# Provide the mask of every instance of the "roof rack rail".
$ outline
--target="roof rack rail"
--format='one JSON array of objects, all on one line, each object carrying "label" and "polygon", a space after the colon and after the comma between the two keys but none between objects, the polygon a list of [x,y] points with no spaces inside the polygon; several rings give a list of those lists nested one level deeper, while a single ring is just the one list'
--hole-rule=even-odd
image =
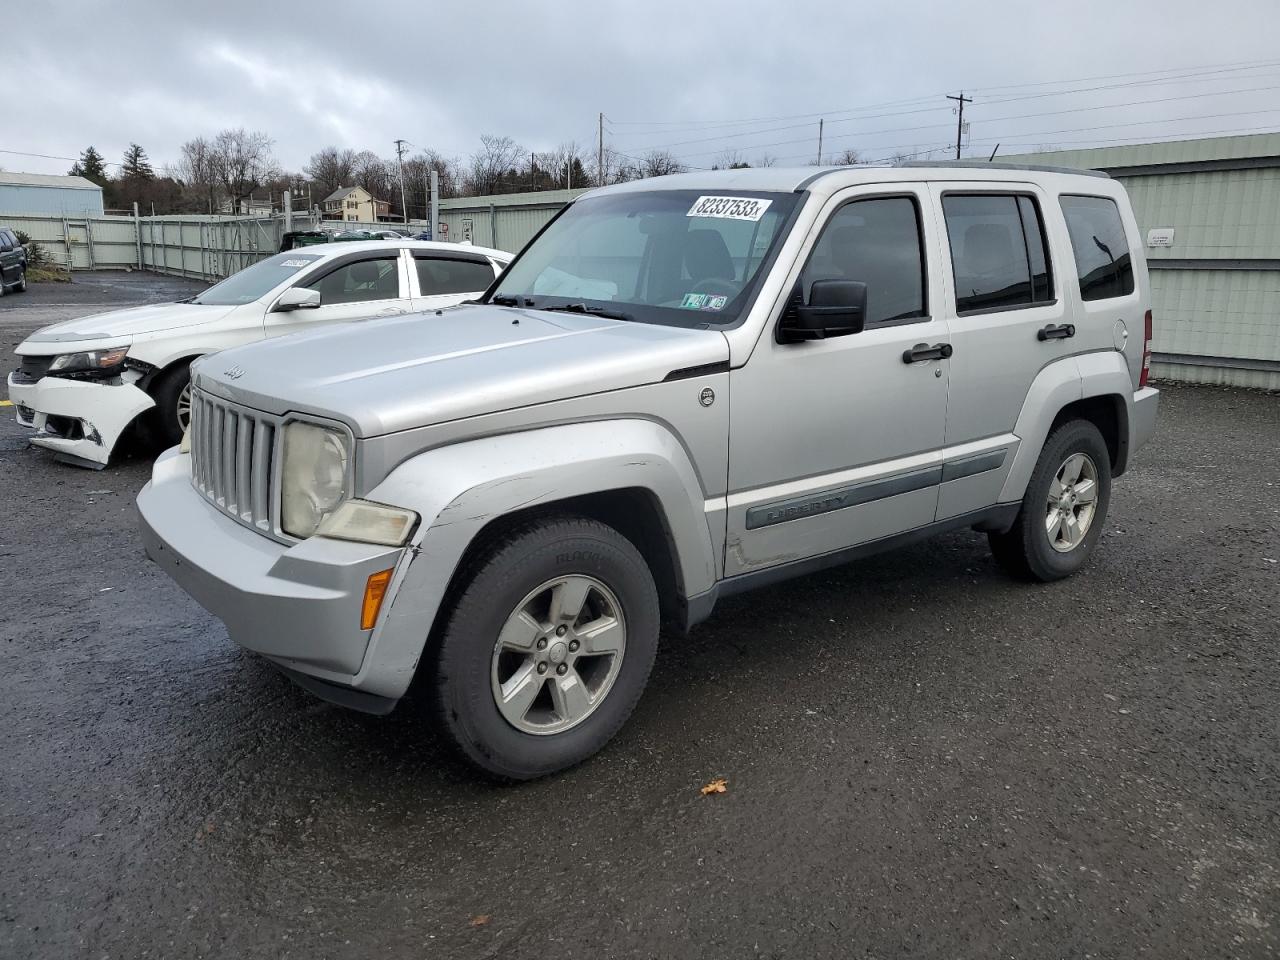
[{"label": "roof rack rail", "polygon": [[1028,171],[1082,175],[1110,179],[1110,174],[1101,170],[1034,164],[1022,164],[996,161],[968,160],[923,161],[915,160],[898,162],[894,166],[903,167],[962,168]]}]

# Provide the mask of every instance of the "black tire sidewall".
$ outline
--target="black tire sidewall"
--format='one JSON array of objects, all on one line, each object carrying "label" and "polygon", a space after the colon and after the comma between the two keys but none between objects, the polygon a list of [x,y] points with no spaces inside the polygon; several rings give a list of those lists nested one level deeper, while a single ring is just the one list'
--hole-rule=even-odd
[{"label": "black tire sidewall", "polygon": [[[660,619],[654,579],[638,550],[622,535],[598,522],[581,519],[554,519],[529,527],[496,547],[462,591],[441,635],[436,657],[434,686],[438,716],[465,757],[481,770],[500,779],[521,780],[541,776],[574,765],[602,748],[629,717],[644,688],[656,653]],[[548,580],[573,573],[589,575],[606,584],[618,599],[626,625],[626,646],[620,671],[603,703],[586,719],[563,733],[545,735],[527,734],[511,726],[500,712],[491,692],[492,657],[496,639],[505,621],[529,592]]]},{"label": "black tire sidewall", "polygon": [[178,423],[176,406],[179,395],[190,379],[190,363],[183,363],[160,374],[152,389],[151,394],[156,405],[151,420],[155,443],[165,449],[178,444],[181,440],[183,431]]},{"label": "black tire sidewall", "polygon": [[[1028,485],[1022,508],[1022,545],[1029,570],[1037,579],[1048,581],[1064,578],[1076,572],[1090,557],[1102,535],[1108,512],[1112,482],[1109,451],[1101,434],[1093,424],[1081,419],[1063,424],[1050,435]],[[1098,472],[1098,498],[1090,528],[1081,543],[1069,552],[1059,552],[1052,547],[1045,529],[1045,507],[1051,482],[1066,459],[1076,453],[1084,453],[1092,459]]]}]

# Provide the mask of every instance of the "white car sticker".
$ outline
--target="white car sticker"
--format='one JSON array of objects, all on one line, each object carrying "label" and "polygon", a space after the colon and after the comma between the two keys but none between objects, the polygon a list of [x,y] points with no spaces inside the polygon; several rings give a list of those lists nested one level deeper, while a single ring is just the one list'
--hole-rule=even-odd
[{"label": "white car sticker", "polygon": [[701,196],[693,204],[686,216],[741,220],[753,222],[759,221],[773,201],[765,199],[743,198],[728,196]]},{"label": "white car sticker", "polygon": [[284,261],[281,265],[284,267],[297,268],[308,266],[313,260],[291,260],[293,259]]}]

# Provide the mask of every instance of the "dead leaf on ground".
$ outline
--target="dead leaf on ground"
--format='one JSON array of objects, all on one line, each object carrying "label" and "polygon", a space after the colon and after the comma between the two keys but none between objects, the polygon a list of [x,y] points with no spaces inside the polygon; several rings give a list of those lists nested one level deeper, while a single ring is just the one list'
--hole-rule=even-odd
[{"label": "dead leaf on ground", "polygon": [[723,778],[717,778],[702,787],[700,792],[704,796],[712,794],[719,794],[727,792],[727,780]]},{"label": "dead leaf on ground", "polygon": [[490,922],[491,916],[486,914],[484,915],[477,915],[472,917],[469,924],[474,927],[478,927],[486,925]]}]

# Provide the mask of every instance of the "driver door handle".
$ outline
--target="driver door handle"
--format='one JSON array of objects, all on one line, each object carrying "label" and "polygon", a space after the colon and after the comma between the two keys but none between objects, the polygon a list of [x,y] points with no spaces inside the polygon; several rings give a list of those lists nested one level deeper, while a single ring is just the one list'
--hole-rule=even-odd
[{"label": "driver door handle", "polygon": [[1065,324],[1059,325],[1049,324],[1037,332],[1037,339],[1042,342],[1050,340],[1072,338],[1075,333],[1075,326],[1072,324]]},{"label": "driver door handle", "polygon": [[951,357],[953,353],[953,349],[951,343],[941,343],[930,345],[926,343],[919,343],[908,349],[902,355],[903,362],[909,364],[939,359],[945,359]]}]

